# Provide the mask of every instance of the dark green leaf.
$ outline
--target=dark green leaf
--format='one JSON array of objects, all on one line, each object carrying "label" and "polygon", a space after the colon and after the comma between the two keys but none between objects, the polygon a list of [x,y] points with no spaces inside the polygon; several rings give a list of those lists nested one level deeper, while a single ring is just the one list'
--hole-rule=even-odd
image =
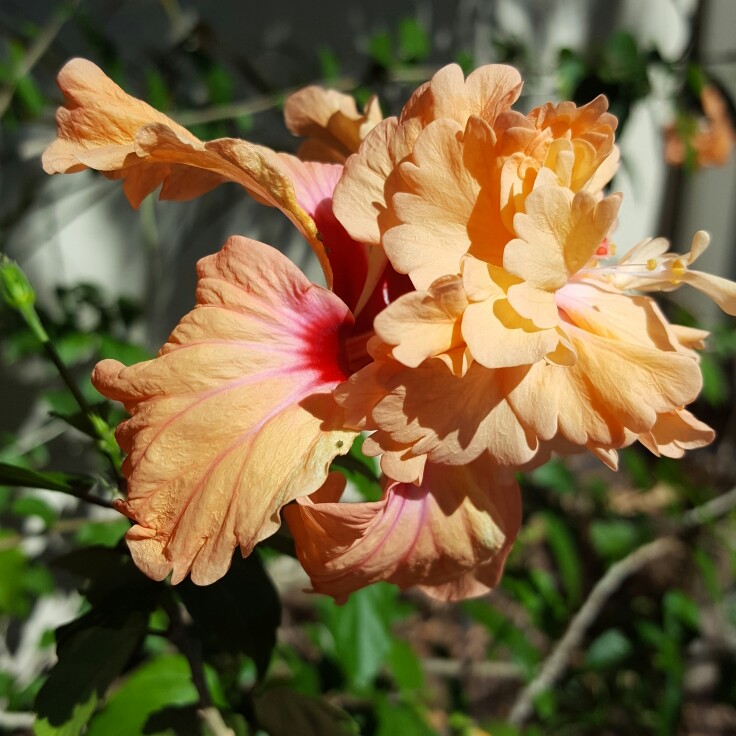
[{"label": "dark green leaf", "polygon": [[104,608],[120,608],[126,610],[136,609],[149,612],[156,607],[161,586],[147,577],[136,567],[127,551],[119,548],[113,549],[97,546],[92,546],[75,550],[53,561],[53,566],[57,569],[67,572],[83,580],[80,590],[93,606]]},{"label": "dark green leaf", "polygon": [[4,463],[0,463],[0,484],[5,485],[38,488],[74,494],[75,490],[85,491],[91,488],[95,483],[93,478],[57,472],[41,472]]},{"label": "dark green leaf", "polygon": [[382,67],[386,69],[390,68],[393,64],[393,54],[392,41],[390,35],[385,32],[379,32],[370,39],[369,46],[369,54],[373,60]]},{"label": "dark green leaf", "polygon": [[336,658],[352,687],[357,690],[361,690],[370,684],[378,672],[391,648],[392,640],[390,625],[396,606],[396,588],[387,584],[375,584],[352,593],[346,603],[340,606],[326,600],[319,601],[325,623],[334,639]]},{"label": "dark green leaf", "polygon": [[271,736],[350,736],[358,734],[357,726],[347,713],[323,700],[309,696],[281,687],[277,687],[257,695],[254,699],[255,714],[259,724]]},{"label": "dark green leaf", "polygon": [[663,606],[666,624],[670,621],[678,621],[688,628],[698,631],[700,622],[700,614],[697,602],[679,590],[670,590],[665,595],[663,602]]},{"label": "dark green leaf", "polygon": [[57,631],[57,662],[39,693],[36,702],[37,721],[35,727],[36,736],[77,736],[88,721],[109,686],[122,672],[140,645],[146,632],[148,617],[147,612],[111,608],[103,612],[95,610]]},{"label": "dark green leaf", "polygon": [[365,500],[370,501],[376,501],[381,498],[382,490],[378,478],[378,468],[375,458],[366,457],[362,452],[362,445],[365,438],[359,435],[355,440],[348,454],[342,456],[338,456],[333,460],[332,467],[346,476],[349,482],[353,483]]},{"label": "dark green leaf", "polygon": [[701,354],[700,366],[703,379],[702,395],[711,406],[720,406],[729,397],[729,379],[727,374],[719,361],[711,354],[705,352]]},{"label": "dark green leaf", "polygon": [[240,653],[251,657],[255,663],[260,678],[265,675],[276,639],[276,631],[280,623],[281,613],[279,597],[257,554],[253,554],[244,559],[236,556],[227,574],[215,583],[207,586],[197,586],[188,579],[182,582],[177,589],[192,618],[195,629],[203,643],[205,656],[209,658],[231,653]]},{"label": "dark green leaf", "polygon": [[398,688],[403,691],[416,691],[424,686],[424,675],[418,658],[414,651],[407,642],[397,638],[393,638],[387,658],[387,666]]},{"label": "dark green leaf", "polygon": [[376,714],[378,722],[376,736],[438,736],[436,731],[430,727],[414,706],[404,703],[394,703],[382,696],[376,706]]},{"label": "dark green leaf", "polygon": [[549,512],[543,514],[547,532],[547,539],[553,555],[561,578],[567,592],[568,604],[574,607],[582,600],[582,568],[574,540],[569,528],[560,517]]},{"label": "dark green leaf", "polygon": [[584,668],[597,670],[619,665],[633,652],[632,644],[620,629],[614,628],[606,631],[595,639],[590,645],[586,654],[584,664]]},{"label": "dark green leaf", "polygon": [[132,672],[121,686],[109,697],[103,710],[95,716],[90,723],[86,736],[108,736],[112,734],[137,734],[144,733],[144,726],[152,714],[169,706],[178,706],[198,703],[198,694],[192,682],[190,668],[185,658],[180,655],[163,655],[147,662]]},{"label": "dark green leaf", "polygon": [[197,705],[173,706],[164,708],[150,715],[147,720],[141,732],[145,735],[154,735],[165,734],[175,736],[202,736],[202,723],[198,713],[201,706]]}]

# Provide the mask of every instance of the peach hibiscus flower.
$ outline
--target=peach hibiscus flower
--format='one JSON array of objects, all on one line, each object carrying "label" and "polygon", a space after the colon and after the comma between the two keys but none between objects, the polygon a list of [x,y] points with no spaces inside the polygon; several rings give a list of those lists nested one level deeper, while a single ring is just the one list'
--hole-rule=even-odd
[{"label": "peach hibiscus flower", "polygon": [[[669,325],[652,300],[628,290],[671,288],[673,279],[702,288],[732,312],[735,285],[688,269],[705,241],[679,260],[649,242],[614,267],[605,258],[620,198],[601,194],[616,168],[615,124],[602,97],[581,108],[565,103],[541,107],[524,116],[511,110],[522,85],[517,71],[503,65],[483,67],[465,79],[457,65],[444,68],[414,93],[399,117],[382,120],[375,100],[361,114],[346,95],[310,87],[287,100],[286,120],[293,132],[307,137],[298,158],[233,138],[202,142],[170,119],[124,93],[90,62],[73,59],[58,76],[67,103],[58,113],[59,136],[43,156],[49,173],[95,169],[121,180],[133,206],[161,185],[161,198],[187,199],[232,180],[261,202],[279,208],[303,234],[324,268],[328,289],[311,284],[278,250],[238,236],[198,264],[197,306],[178,325],[156,359],[133,366],[103,360],[92,379],[103,395],[122,402],[132,416],[118,427],[129,496],[118,507],[135,522],[126,537],[135,561],[150,577],[210,583],[225,573],[236,546],[245,554],[279,527],[282,510],[314,589],[343,600],[352,590],[381,579],[447,600],[482,594],[497,583],[520,523],[520,499],[514,471],[544,461],[551,451],[591,451],[615,466],[615,450],[638,439],[654,451],[675,456],[709,441],[713,433],[685,410],[701,388],[696,352],[705,333]],[[370,455],[381,455],[384,494],[378,503],[340,503],[344,481],[328,468],[362,430],[373,430],[362,446]]]},{"label": "peach hibiscus flower", "polygon": [[664,131],[664,155],[667,163],[674,166],[683,165],[692,154],[692,163],[697,167],[715,167],[724,166],[730,158],[736,141],[736,133],[733,120],[722,92],[713,84],[705,84],[700,94],[700,102],[703,114],[697,119],[684,119],[681,124],[669,124]]},{"label": "peach hibiscus flower", "polygon": [[[617,449],[639,440],[655,453],[676,456],[712,441],[713,433],[686,410],[702,388],[696,352],[706,334],[670,325],[653,300],[629,290],[669,291],[686,282],[706,292],[730,314],[736,314],[736,285],[687,268],[708,243],[706,234],[698,234],[689,256],[670,255],[663,240],[642,244],[616,265],[609,258],[609,237],[618,212],[620,195],[603,196],[602,188],[615,172],[617,155],[612,136],[616,125],[602,97],[580,108],[568,103],[539,107],[525,116],[496,107],[496,86],[486,93],[489,104],[468,105],[460,116],[456,102],[446,118],[427,113],[417,126],[416,108],[435,113],[431,99],[418,106],[416,99],[436,95],[435,82],[460,73],[450,67],[439,72],[415,97],[397,119],[378,124],[348,163],[334,194],[334,211],[352,237],[374,242],[397,271],[409,275],[415,288],[387,307],[375,320],[375,337],[369,345],[372,361],[335,392],[351,426],[374,431],[363,449],[380,457],[387,475],[410,482],[420,479],[426,462],[461,466],[487,454],[503,468],[529,467],[546,460],[550,452],[590,451],[615,468]],[[462,91],[461,76],[453,88]]]}]

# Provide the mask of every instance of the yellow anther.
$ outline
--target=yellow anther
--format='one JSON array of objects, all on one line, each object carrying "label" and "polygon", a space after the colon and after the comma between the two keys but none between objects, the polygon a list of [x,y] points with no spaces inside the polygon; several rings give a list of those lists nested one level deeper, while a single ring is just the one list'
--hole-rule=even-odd
[{"label": "yellow anther", "polygon": [[647,260],[646,266],[647,270],[652,271],[656,270],[657,266],[657,262],[655,258],[651,258]]},{"label": "yellow anther", "polygon": [[672,264],[672,272],[675,277],[680,278],[684,275],[686,271],[686,267],[684,263],[683,263],[681,259],[675,259]]},{"label": "yellow anther", "polygon": [[609,242],[608,247],[609,255],[611,256],[615,256],[617,247],[616,247],[615,243]]}]

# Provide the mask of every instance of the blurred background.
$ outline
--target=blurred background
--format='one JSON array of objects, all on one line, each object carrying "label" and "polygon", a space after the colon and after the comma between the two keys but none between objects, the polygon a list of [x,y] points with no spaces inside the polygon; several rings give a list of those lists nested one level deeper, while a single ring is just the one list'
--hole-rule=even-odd
[{"label": "blurred background", "polygon": [[[727,277],[736,277],[736,166],[733,148],[736,86],[736,4],[729,0],[427,0],[242,3],[177,0],[4,0],[0,5],[0,250],[18,262],[33,282],[45,324],[89,401],[98,401],[86,376],[99,357],[116,357],[127,363],[152,355],[194,300],[195,261],[219,248],[231,234],[246,234],[282,249],[316,281],[321,277],[309,250],[281,214],[252,202],[230,183],[190,203],[145,201],[138,212],[130,208],[119,185],[91,172],[48,178],[40,167],[40,154],[55,136],[54,109],[62,102],[54,77],[66,60],[79,55],[94,61],[126,91],[165,112],[204,140],[231,135],[290,152],[299,145],[282,124],[282,104],[289,92],[314,81],[353,93],[361,104],[376,91],[386,115],[397,113],[413,89],[446,63],[457,62],[467,71],[483,63],[504,62],[517,66],[525,79],[522,111],[549,100],[572,99],[581,104],[604,92],[618,118],[622,165],[612,188],[625,193],[615,240],[619,254],[646,237],[662,235],[686,253],[695,230],[708,230],[713,243],[697,267]],[[362,592],[341,608],[301,592],[307,583],[288,557],[266,556],[284,609],[270,679],[347,711],[365,734],[659,734],[736,734],[736,535],[728,505],[704,521],[691,510],[724,497],[736,482],[736,413],[733,406],[735,331],[704,298],[682,291],[667,300],[666,311],[674,320],[714,330],[703,363],[705,389],[694,413],[719,431],[717,443],[678,462],[654,458],[634,447],[622,453],[622,470],[616,475],[587,460],[553,461],[525,479],[525,524],[501,587],[485,599],[448,607],[380,585]],[[53,629],[78,615],[81,597],[48,562],[74,546],[115,545],[126,527],[113,513],[55,493],[0,485],[0,733],[31,733],[36,695],[55,660]],[[0,310],[0,461],[38,470],[103,470],[83,433],[69,429],[70,398],[15,313]],[[176,664],[161,671],[169,689],[156,688],[149,669],[164,656],[153,646],[144,658],[127,665],[90,722],[88,734],[188,733],[186,728],[148,718],[171,704],[194,703],[191,682]],[[525,690],[572,629],[558,669],[533,698]],[[611,581],[581,629],[575,615],[603,579]],[[704,88],[716,90],[723,109],[718,117],[702,103]],[[252,657],[243,656],[238,672],[245,686],[253,681]],[[636,551],[668,539],[651,558]],[[128,703],[137,721],[119,720]],[[343,733],[323,724],[315,733]]]}]

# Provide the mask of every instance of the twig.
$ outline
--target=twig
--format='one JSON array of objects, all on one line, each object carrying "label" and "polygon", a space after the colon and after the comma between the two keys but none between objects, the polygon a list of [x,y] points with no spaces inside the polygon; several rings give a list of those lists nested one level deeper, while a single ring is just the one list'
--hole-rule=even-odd
[{"label": "twig", "polygon": [[508,680],[517,681],[523,679],[523,672],[519,666],[511,662],[480,661],[476,662],[466,662],[455,659],[425,658],[420,661],[422,668],[426,673],[446,678],[453,678],[463,675],[470,677],[493,680]]},{"label": "twig", "polygon": [[190,667],[192,679],[199,696],[201,709],[213,708],[212,702],[204,675],[204,669],[200,642],[191,638],[188,633],[179,604],[173,596],[171,589],[167,588],[162,598],[162,605],[170,620],[169,638],[172,642],[186,658]]},{"label": "twig", "polygon": [[55,12],[46,25],[39,33],[21,61],[13,71],[11,80],[0,89],[0,118],[4,115],[11,102],[19,81],[27,75],[44,55],[64,25],[73,15],[81,0],[70,0],[67,4]]},{"label": "twig", "polygon": [[[200,110],[184,110],[172,112],[171,117],[183,126],[189,126],[231,119],[267,111],[278,106],[291,94],[303,88],[302,86],[284,89],[272,94],[256,96],[244,101],[208,107]],[[407,83],[422,81],[430,77],[438,68],[421,66],[401,68],[391,71],[389,75],[389,81]],[[343,76],[329,81],[328,87],[342,91],[354,89],[359,85],[359,80],[351,76]]]},{"label": "twig", "polygon": [[220,711],[213,707],[198,709],[198,714],[201,719],[213,734],[213,736],[235,736],[235,732],[227,726],[222,717]]},{"label": "twig", "polygon": [[721,496],[687,512],[673,532],[641,547],[613,565],[596,584],[585,602],[572,619],[563,637],[559,640],[534,679],[520,692],[511,710],[508,720],[511,725],[523,726],[534,713],[534,701],[542,693],[549,689],[563,674],[571,657],[582,641],[588,629],[595,620],[607,601],[626,579],[655,559],[669,552],[674,552],[681,544],[678,537],[725,515],[736,507],[736,487]]}]

